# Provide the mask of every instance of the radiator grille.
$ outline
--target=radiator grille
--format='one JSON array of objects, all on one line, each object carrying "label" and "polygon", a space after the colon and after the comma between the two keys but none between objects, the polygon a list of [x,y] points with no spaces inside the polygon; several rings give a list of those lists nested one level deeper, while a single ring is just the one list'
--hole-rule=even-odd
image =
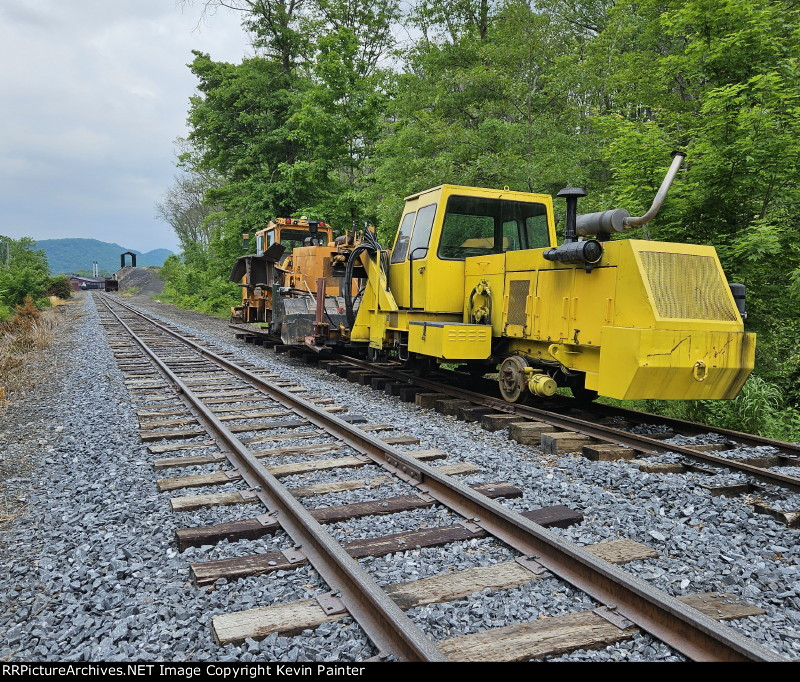
[{"label": "radiator grille", "polygon": [[530,280],[511,280],[509,288],[509,298],[507,318],[507,324],[514,325],[526,326],[527,322],[526,307],[528,294],[530,287]]},{"label": "radiator grille", "polygon": [[663,318],[677,318],[733,321],[737,320],[737,314],[728,298],[728,286],[721,275],[713,257],[678,253],[642,251],[640,254],[645,273],[652,292],[658,315]]}]

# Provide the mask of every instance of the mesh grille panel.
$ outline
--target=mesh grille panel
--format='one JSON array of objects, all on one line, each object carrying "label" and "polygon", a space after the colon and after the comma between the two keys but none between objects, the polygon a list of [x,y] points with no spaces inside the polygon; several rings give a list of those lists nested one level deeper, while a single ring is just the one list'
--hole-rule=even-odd
[{"label": "mesh grille panel", "polygon": [[677,318],[734,321],[737,319],[736,312],[728,299],[728,286],[721,276],[714,257],[677,253],[640,251],[645,274],[651,288],[658,314],[661,318]]},{"label": "mesh grille panel", "polygon": [[527,322],[526,309],[527,297],[529,292],[530,284],[530,280],[514,280],[510,282],[509,293],[509,298],[507,318],[507,324],[525,326]]}]

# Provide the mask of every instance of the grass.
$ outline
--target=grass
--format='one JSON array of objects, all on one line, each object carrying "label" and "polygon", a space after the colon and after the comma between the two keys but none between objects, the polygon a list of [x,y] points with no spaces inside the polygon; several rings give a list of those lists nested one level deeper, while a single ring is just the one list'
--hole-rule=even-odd
[{"label": "grass", "polygon": [[[171,295],[167,292],[151,296],[150,299],[158,303],[167,304],[182,309],[200,313],[226,321],[230,320],[231,312],[231,306],[230,302],[225,302],[222,306],[218,305],[205,305],[194,300],[188,300],[184,297]],[[236,304],[240,303],[237,300]]]},{"label": "grass", "polygon": [[633,401],[623,401],[602,397],[598,401],[606,404],[685,420],[786,441],[800,441],[800,411],[786,403],[783,396],[777,387],[756,375],[751,375],[738,396],[734,400],[676,401],[655,400]]},{"label": "grass", "polygon": [[22,305],[18,305],[12,317],[0,325],[0,399],[5,399],[7,392],[20,389],[26,384],[24,367],[27,354],[46,349],[53,343],[59,314],[55,308],[39,311],[30,297],[26,297],[25,301]]}]

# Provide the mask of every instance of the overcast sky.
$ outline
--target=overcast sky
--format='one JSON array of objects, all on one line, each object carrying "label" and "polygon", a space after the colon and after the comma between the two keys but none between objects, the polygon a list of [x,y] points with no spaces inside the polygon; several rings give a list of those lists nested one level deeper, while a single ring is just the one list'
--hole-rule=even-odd
[{"label": "overcast sky", "polygon": [[0,234],[16,238],[28,236],[38,239],[69,237],[94,238],[142,251],[163,247],[176,250],[178,244],[169,226],[155,216],[154,203],[161,199],[175,172],[173,139],[186,134],[188,100],[197,82],[186,65],[192,60],[191,49],[207,52],[216,60],[237,61],[250,51],[246,34],[241,30],[238,15],[222,11],[200,23],[202,5],[184,9],[174,0],[0,0],[0,185]]}]

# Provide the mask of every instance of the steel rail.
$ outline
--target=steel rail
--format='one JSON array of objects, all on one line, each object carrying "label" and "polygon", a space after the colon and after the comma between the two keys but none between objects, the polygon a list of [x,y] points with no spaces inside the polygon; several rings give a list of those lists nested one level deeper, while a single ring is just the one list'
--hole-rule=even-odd
[{"label": "steel rail", "polygon": [[405,371],[373,366],[367,361],[346,356],[346,362],[389,376],[394,376],[411,384],[427,387],[441,393],[446,394],[510,414],[517,414],[553,424],[558,427],[573,430],[605,442],[622,444],[636,450],[661,454],[672,452],[706,463],[728,468],[751,476],[763,482],[800,492],[800,478],[786,475],[707,453],[693,450],[685,446],[665,443],[641,434],[637,434],[536,407],[511,403],[476,392],[440,383],[434,380],[411,376]]},{"label": "steel rail", "polygon": [[719,434],[747,446],[769,446],[788,453],[793,453],[787,456],[797,457],[800,466],[800,445],[774,439],[715,426],[692,422],[672,417],[656,415],[636,410],[608,405],[601,403],[578,407],[588,412],[596,412],[611,416],[621,416],[629,420],[639,423],[658,422],[676,429],[691,432],[695,435],[711,432]]},{"label": "steel rail", "polygon": [[[687,435],[698,435],[711,432],[718,434],[745,446],[756,447],[766,446],[778,449],[784,457],[797,458],[800,465],[800,443],[787,442],[725,428],[642,411],[598,402],[580,402],[574,398],[558,395],[545,401],[550,405],[602,416],[622,417],[630,421],[641,424],[658,423],[670,427]],[[456,376],[460,378],[468,378],[465,374],[447,369],[445,376]],[[496,380],[484,379],[482,380],[496,387]]]},{"label": "steel rail", "polygon": [[[343,604],[383,655],[393,655],[402,660],[415,661],[447,661],[446,657],[375,582],[370,576],[259,461],[195,394],[189,386],[178,377],[115,311],[103,296],[103,303],[163,374],[189,402],[212,435],[229,448],[228,460],[241,472],[243,478],[293,541],[334,592],[339,593]],[[116,302],[191,347],[196,345],[121,303]],[[213,360],[218,364],[220,359],[216,355]]]},{"label": "steel rail", "polygon": [[512,547],[665,643],[695,661],[784,661],[782,657],[689,606],[549,531],[465,485],[322,410],[307,401],[268,383],[256,375],[173,331],[126,304],[118,303],[239,376],[315,424],[366,455],[401,478]]},{"label": "steel rail", "polygon": [[[562,396],[554,396],[553,401],[558,405],[587,412],[601,413],[605,416],[620,416],[637,423],[651,423],[656,422],[695,435],[711,432],[715,433],[747,446],[757,447],[762,446],[773,447],[784,453],[786,457],[797,457],[800,466],[800,443],[792,443],[706,424],[692,422],[673,417],[665,416],[596,402],[589,404],[584,403],[578,404],[575,399]],[[371,365],[359,358],[347,355],[339,355],[343,360],[350,361],[359,366],[384,373],[389,372],[385,366]],[[263,334],[263,330],[249,329],[231,323],[230,327],[238,332],[250,333],[256,335]],[[402,363],[397,363],[395,370],[399,372],[398,376],[405,380],[409,379],[408,375],[403,373]],[[500,401],[503,411],[508,411],[508,402]],[[414,377],[413,381],[418,384],[423,379]],[[467,377],[456,372],[451,373],[460,377]],[[492,396],[480,394],[485,398],[491,400]],[[281,343],[278,338],[277,343]]]}]

